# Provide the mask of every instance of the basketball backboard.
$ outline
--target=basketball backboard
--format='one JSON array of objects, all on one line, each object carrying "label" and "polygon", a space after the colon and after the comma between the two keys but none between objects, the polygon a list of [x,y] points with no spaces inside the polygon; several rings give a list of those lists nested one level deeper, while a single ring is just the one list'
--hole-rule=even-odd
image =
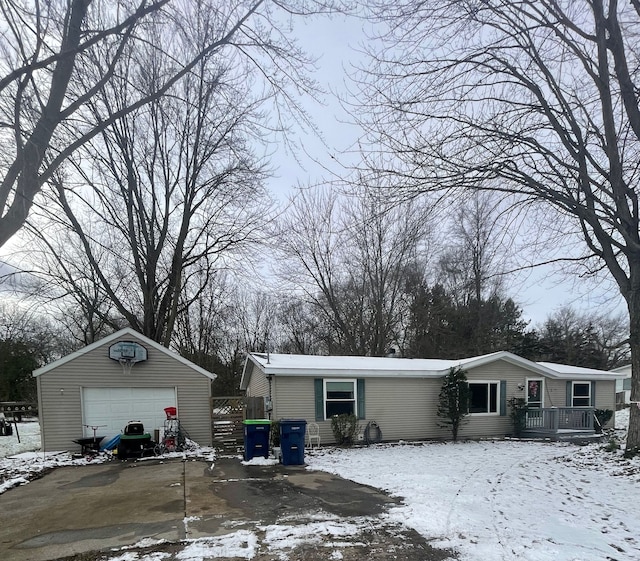
[{"label": "basketball backboard", "polygon": [[109,347],[109,358],[113,360],[120,361],[126,360],[131,363],[141,362],[147,360],[147,349],[137,342],[129,341],[121,341],[114,344]]}]

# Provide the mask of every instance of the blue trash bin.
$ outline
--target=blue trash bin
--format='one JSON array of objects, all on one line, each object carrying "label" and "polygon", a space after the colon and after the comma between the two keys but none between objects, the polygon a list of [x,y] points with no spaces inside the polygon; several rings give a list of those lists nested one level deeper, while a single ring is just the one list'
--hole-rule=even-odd
[{"label": "blue trash bin", "polygon": [[302,419],[280,419],[282,463],[284,465],[304,465],[304,450],[306,426],[306,420]]},{"label": "blue trash bin", "polygon": [[244,460],[248,461],[255,457],[263,456],[268,459],[269,453],[269,443],[270,427],[271,421],[267,419],[251,419],[243,421],[244,429]]}]

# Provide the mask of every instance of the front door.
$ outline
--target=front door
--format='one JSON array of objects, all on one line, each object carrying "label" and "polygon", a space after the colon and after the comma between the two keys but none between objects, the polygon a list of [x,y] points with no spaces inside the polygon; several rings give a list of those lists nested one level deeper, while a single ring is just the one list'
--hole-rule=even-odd
[{"label": "front door", "polygon": [[527,404],[529,409],[539,409],[543,407],[543,379],[527,379]]},{"label": "front door", "polygon": [[543,413],[541,410],[543,407],[543,383],[544,383],[543,379],[526,379],[526,386],[527,418],[527,426],[533,428],[533,427],[542,428],[544,424]]}]

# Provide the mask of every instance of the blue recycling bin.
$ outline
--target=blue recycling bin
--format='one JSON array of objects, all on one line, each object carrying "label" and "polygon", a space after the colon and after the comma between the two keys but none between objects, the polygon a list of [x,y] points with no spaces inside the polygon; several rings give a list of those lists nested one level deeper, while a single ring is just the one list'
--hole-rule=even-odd
[{"label": "blue recycling bin", "polygon": [[306,426],[306,420],[302,419],[280,419],[282,465],[304,465],[304,450]]},{"label": "blue recycling bin", "polygon": [[244,460],[248,461],[255,457],[263,456],[268,459],[269,453],[269,443],[270,427],[271,421],[267,419],[251,419],[243,421],[244,429]]}]

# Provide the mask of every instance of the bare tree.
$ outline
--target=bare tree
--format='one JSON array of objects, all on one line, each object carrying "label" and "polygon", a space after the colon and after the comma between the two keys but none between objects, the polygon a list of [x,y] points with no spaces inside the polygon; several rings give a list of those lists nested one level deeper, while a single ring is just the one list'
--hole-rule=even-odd
[{"label": "bare tree", "polygon": [[[46,228],[46,234],[35,229],[20,260],[25,267],[29,262],[34,266],[28,273],[34,280],[20,290],[21,296],[24,300],[44,307],[68,339],[71,347],[69,352],[92,343],[109,334],[116,328],[127,326],[126,321],[116,310],[102,286],[99,278],[89,261],[79,240],[65,227],[60,228],[52,227]],[[102,254],[98,254],[93,257],[102,266],[104,262]],[[27,232],[31,229],[27,222]]]},{"label": "bare tree", "polygon": [[410,202],[389,208],[379,190],[370,189],[360,198],[341,198],[334,192],[323,190],[312,192],[302,191],[280,225],[279,247],[284,256],[279,267],[280,277],[314,307],[318,317],[319,330],[324,332],[326,352],[380,356],[386,354],[390,345],[401,335],[402,321],[401,298],[407,272],[416,262],[426,243],[429,226],[429,211],[425,206]]},{"label": "bare tree", "polygon": [[180,355],[185,357],[202,367],[216,374],[216,379],[211,388],[215,395],[239,395],[240,378],[247,347],[240,338],[237,321],[236,284],[232,275],[223,272],[217,274],[216,282],[209,282],[198,298],[189,308],[187,313],[182,314],[177,318],[173,345]]},{"label": "bare tree", "polygon": [[303,299],[293,296],[281,297],[278,308],[277,318],[281,336],[278,348],[279,352],[310,355],[315,354],[321,354],[323,350],[322,343],[323,334],[320,322],[311,305]]},{"label": "bare tree", "polygon": [[[390,23],[392,47],[373,53],[368,113],[362,119],[373,137],[398,159],[394,170],[415,193],[442,189],[452,194],[481,189],[517,195],[522,203],[547,208],[543,221],[558,232],[561,224],[568,236],[579,235],[586,249],[582,255],[568,254],[569,259],[583,258],[588,273],[604,269],[615,281],[628,306],[633,373],[631,401],[640,402],[640,207],[638,200],[640,133],[640,69],[636,42],[640,26],[640,2],[569,1],[508,2],[503,0],[418,2],[406,1],[391,3],[371,1],[376,16]],[[633,407],[631,412],[627,450],[640,450],[640,409]]]},{"label": "bare tree", "polygon": [[236,328],[237,337],[241,342],[242,348],[248,351],[269,352],[278,347],[279,331],[277,324],[277,304],[273,295],[261,290],[238,290],[235,294],[234,317]]},{"label": "bare tree", "polygon": [[[259,230],[268,216],[268,199],[263,187],[264,169],[249,147],[258,120],[257,101],[244,85],[244,75],[234,62],[212,57],[193,66],[191,71],[162,96],[121,117],[78,150],[63,173],[57,173],[49,180],[57,195],[39,208],[34,232],[49,240],[46,223],[66,227],[66,241],[48,248],[55,252],[58,266],[51,272],[81,304],[93,305],[96,282],[100,296],[106,296],[117,315],[100,317],[116,326],[122,321],[157,341],[169,347],[177,317],[184,313],[213,279],[213,273],[259,237]],[[127,76],[118,77],[87,105],[97,114],[101,110],[111,115],[122,114],[136,96],[157,90],[162,76],[172,73],[172,65],[147,48],[127,53]],[[188,35],[165,45],[166,52],[201,51],[217,27],[216,17],[200,12]],[[81,277],[91,281],[85,286],[66,270],[79,246],[83,252]],[[135,91],[128,81],[131,75],[137,75]]]},{"label": "bare tree", "polygon": [[539,338],[542,355],[535,359],[566,363],[582,366],[609,370],[628,363],[629,356],[628,341],[628,327],[624,318],[604,313],[581,313],[570,307],[564,307],[549,316],[539,330]]},{"label": "bare tree", "polygon": [[[313,85],[304,72],[310,62],[286,35],[285,16],[329,11],[333,2],[318,0],[296,0],[290,2],[223,0],[150,0],[109,2],[105,0],[34,1],[2,0],[0,6],[0,136],[4,149],[0,161],[0,247],[22,227],[38,194],[54,177],[62,163],[84,145],[120,119],[164,95],[199,64],[213,56],[223,56],[253,67],[263,79],[260,87],[279,98],[277,117],[272,124],[276,130],[286,127],[287,115],[295,114],[302,119],[307,119],[294,102],[296,95],[312,93]],[[131,50],[146,48],[156,59],[164,61],[164,73],[156,76],[154,90],[142,89],[133,95],[141,74],[127,72],[128,56]],[[195,48],[187,48],[180,52],[165,50],[174,35],[188,33],[192,25],[197,27],[203,14],[214,23],[207,38]],[[125,80],[130,86],[127,104],[114,109],[95,101],[108,89],[113,89],[114,80]]]},{"label": "bare tree", "polygon": [[508,277],[508,265],[511,260],[512,224],[503,210],[506,205],[495,194],[484,192],[475,192],[455,207],[450,218],[446,241],[443,242],[444,249],[440,257],[437,279],[452,299],[456,310],[464,313],[469,332],[469,345],[478,354],[488,351],[487,335],[494,330],[502,317],[506,300],[502,298]]},{"label": "bare tree", "polygon": [[500,209],[500,203],[497,197],[488,193],[476,192],[454,209],[440,262],[442,275],[438,277],[438,281],[448,288],[449,293],[461,299],[460,303],[466,305],[472,300],[479,302],[501,292],[508,270],[510,240],[509,223],[505,221]]}]

